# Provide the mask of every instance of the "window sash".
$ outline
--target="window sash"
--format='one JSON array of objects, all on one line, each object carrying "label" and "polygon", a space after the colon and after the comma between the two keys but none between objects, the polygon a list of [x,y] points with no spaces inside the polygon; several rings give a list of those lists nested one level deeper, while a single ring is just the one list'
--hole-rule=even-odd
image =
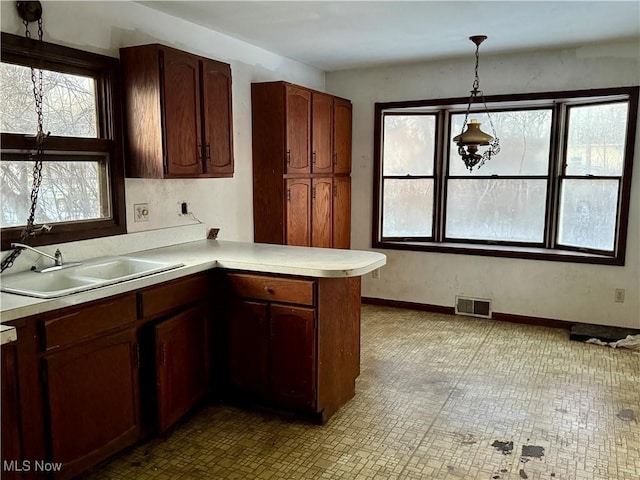
[{"label": "window sash", "polygon": [[[625,257],[630,190],[638,104],[638,86],[607,89],[494,96],[485,98],[491,112],[495,111],[534,109],[550,109],[552,113],[548,171],[548,175],[488,175],[476,174],[472,176],[450,175],[448,169],[449,152],[454,146],[450,141],[442,141],[460,132],[451,132],[450,115],[458,112],[460,105],[467,104],[467,98],[401,102],[375,103],[374,182],[374,211],[372,241],[373,247],[527,258],[576,262],[623,265]],[[382,187],[387,176],[382,175],[384,158],[381,143],[384,132],[383,117],[391,112],[395,114],[405,114],[405,110],[415,113],[430,113],[438,116],[436,138],[441,139],[438,143],[434,177],[433,238],[403,237],[384,237],[382,227],[382,216],[385,207]],[[539,243],[450,238],[445,231],[449,181],[462,179],[469,180],[504,179],[538,179],[546,181],[546,198],[543,242]],[[627,111],[623,171],[621,175],[591,175],[585,176],[565,175],[565,160],[569,111],[573,106],[592,105],[605,105],[611,103],[627,103]],[[561,242],[559,233],[561,195],[566,181],[576,177],[594,180],[603,179],[615,179],[619,184],[615,223],[615,237],[613,250],[577,247]]]},{"label": "window sash", "polygon": [[[104,187],[109,192],[111,213],[109,218],[104,219],[57,223],[50,232],[28,238],[28,243],[35,246],[79,240],[126,233],[124,185],[123,143],[121,117],[119,63],[117,59],[49,43],[34,40],[2,32],[1,46],[2,62],[34,67],[95,78],[96,93],[97,138],[52,136],[47,139],[45,147],[49,154],[72,152],[82,154],[97,152],[105,157],[109,178]],[[2,155],[24,154],[35,150],[35,139],[33,135],[1,133]],[[18,241],[23,227],[2,228],[2,250],[10,248],[10,243]]]}]

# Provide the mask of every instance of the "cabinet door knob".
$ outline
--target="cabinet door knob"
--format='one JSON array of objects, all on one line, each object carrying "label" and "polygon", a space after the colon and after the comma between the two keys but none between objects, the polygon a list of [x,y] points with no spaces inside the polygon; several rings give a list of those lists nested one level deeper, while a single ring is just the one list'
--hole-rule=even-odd
[{"label": "cabinet door knob", "polygon": [[265,286],[264,288],[264,292],[268,294],[272,294],[275,292],[269,287]]},{"label": "cabinet door knob", "polygon": [[313,152],[312,155],[312,164],[316,165],[316,152]]},{"label": "cabinet door knob", "polygon": [[290,150],[287,150],[286,155],[286,163],[289,164],[291,163],[291,155]]}]

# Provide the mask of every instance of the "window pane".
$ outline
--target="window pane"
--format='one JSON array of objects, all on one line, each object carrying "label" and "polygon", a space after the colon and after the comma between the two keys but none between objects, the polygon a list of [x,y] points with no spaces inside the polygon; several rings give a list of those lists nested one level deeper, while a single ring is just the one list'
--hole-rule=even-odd
[{"label": "window pane", "polygon": [[566,170],[566,175],[610,175],[617,176],[622,175],[624,159],[628,106],[628,102],[620,103],[586,106],[574,106],[569,108],[569,125],[566,158],[567,165]]},{"label": "window pane", "polygon": [[[95,90],[95,82],[94,78],[43,70],[43,130],[56,136],[97,137],[97,120]],[[37,121],[30,67],[0,63],[0,95],[1,131],[8,133],[35,134],[37,130]]]},{"label": "window pane", "polygon": [[[480,168],[475,168],[470,174],[457,152],[457,147],[451,139],[461,133],[465,115],[464,113],[451,115],[451,134],[449,164],[449,175],[477,176],[496,175],[547,175],[549,160],[551,124],[552,113],[550,109],[499,112],[491,113],[491,119],[494,125],[500,144],[500,153],[487,162]],[[489,121],[486,113],[471,113],[469,119],[477,119],[481,124],[481,129],[486,133],[493,135]]]},{"label": "window pane", "polygon": [[546,180],[457,179],[448,181],[446,220],[446,234],[447,238],[538,243],[543,242],[547,186]]},{"label": "window pane", "polygon": [[[102,202],[103,198],[109,198],[105,178],[105,159],[101,161],[44,161],[43,166],[43,178],[39,194],[35,218],[35,223],[51,223],[106,218],[110,217],[109,205]],[[22,226],[26,224],[30,206],[30,195],[32,184],[33,161],[20,161],[4,160],[0,162],[1,172],[2,227]]]},{"label": "window pane", "polygon": [[570,179],[563,181],[561,193],[558,241],[563,245],[610,251],[614,249],[619,184],[617,180],[582,180]]},{"label": "window pane", "polygon": [[398,175],[416,175],[429,176],[433,174],[433,166],[435,150],[435,141],[436,119],[435,115],[384,115],[384,122],[383,143],[384,147],[383,156],[383,176]]},{"label": "window pane", "polygon": [[383,190],[383,237],[430,237],[432,233],[433,195],[433,179],[385,179]]}]

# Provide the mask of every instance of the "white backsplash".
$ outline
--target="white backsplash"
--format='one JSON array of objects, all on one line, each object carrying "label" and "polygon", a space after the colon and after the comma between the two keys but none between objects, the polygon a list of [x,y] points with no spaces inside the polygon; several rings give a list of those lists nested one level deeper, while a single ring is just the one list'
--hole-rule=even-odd
[{"label": "white backsplash", "polygon": [[[52,255],[58,247],[62,251],[64,262],[81,261],[86,259],[112,255],[119,255],[194,241],[206,238],[206,228],[204,224],[190,225],[159,229],[80,241],[49,245],[36,248]],[[5,271],[3,275],[27,271],[34,265],[53,263],[48,258],[39,257],[37,253],[24,250],[17,259],[13,267]],[[1,255],[4,259],[10,251],[1,251]]]}]

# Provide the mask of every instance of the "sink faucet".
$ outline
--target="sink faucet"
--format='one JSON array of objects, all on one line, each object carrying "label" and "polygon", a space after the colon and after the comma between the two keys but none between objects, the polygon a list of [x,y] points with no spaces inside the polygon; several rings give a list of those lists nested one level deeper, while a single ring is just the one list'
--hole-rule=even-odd
[{"label": "sink faucet", "polygon": [[63,264],[62,252],[58,248],[55,252],[53,256],[47,253],[37,249],[25,244],[19,243],[12,243],[10,247],[15,248],[27,249],[35,252],[43,256],[47,257],[55,261],[55,266],[62,266]]}]

